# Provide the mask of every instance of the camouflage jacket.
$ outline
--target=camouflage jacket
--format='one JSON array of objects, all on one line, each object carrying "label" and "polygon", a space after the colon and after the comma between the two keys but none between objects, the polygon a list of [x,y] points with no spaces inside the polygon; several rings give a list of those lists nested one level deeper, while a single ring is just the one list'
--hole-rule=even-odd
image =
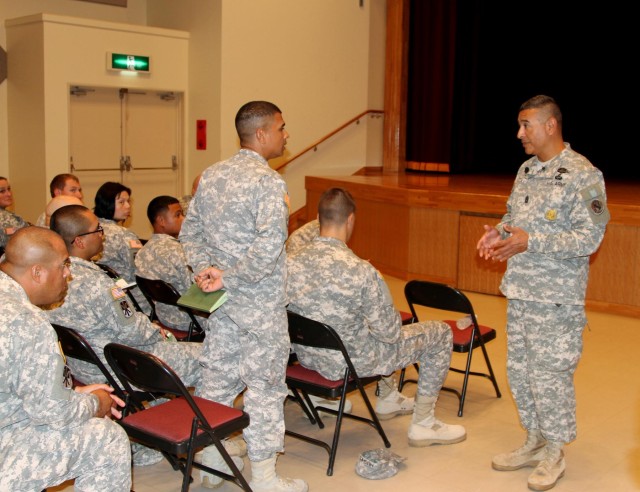
[{"label": "camouflage jacket", "polygon": [[308,244],[320,235],[320,227],[318,219],[313,220],[308,222],[294,231],[292,233],[286,241],[286,249],[288,256],[300,248]]},{"label": "camouflage jacket", "polygon": [[524,229],[529,234],[528,249],[510,258],[500,288],[506,298],[551,303],[583,305],[589,272],[589,256],[597,250],[603,238],[609,217],[602,173],[583,156],[572,150],[567,143],[566,147],[560,154],[549,161],[542,163],[535,157],[528,160],[520,167],[507,203],[507,211],[498,227],[505,238],[502,225],[506,223]]},{"label": "camouflage jacket", "polygon": [[0,208],[0,247],[4,248],[10,236],[6,232],[6,228],[13,228],[17,229],[29,226],[29,223],[21,217],[14,213],[6,209]]},{"label": "camouflage jacket", "polygon": [[[284,308],[285,257],[284,243],[287,237],[288,209],[288,197],[286,185],[278,173],[270,168],[266,160],[252,150],[242,149],[228,160],[214,164],[204,171],[197,192],[191,202],[187,216],[182,226],[180,237],[189,263],[196,274],[206,267],[212,265],[224,271],[224,286],[228,294],[228,300],[216,313],[221,316],[225,313],[237,322],[254,318],[257,311],[266,313],[272,309]],[[255,326],[242,327],[252,330]],[[256,310],[256,305],[264,309]]]},{"label": "camouflage jacket", "polygon": [[16,430],[32,426],[46,426],[53,429],[61,429],[85,421],[94,416],[99,406],[98,398],[93,395],[81,394],[65,387],[63,374],[64,360],[60,350],[56,334],[43,311],[31,303],[22,287],[5,273],[0,272],[0,292],[2,296],[3,304],[0,317],[0,442],[6,442],[4,436]]},{"label": "camouflage jacket", "polygon": [[[401,320],[399,312],[395,309],[389,289],[381,275],[371,264],[355,255],[340,239],[319,236],[308,245],[287,258],[287,294],[289,301],[288,309],[304,316],[329,325],[339,334],[356,367],[368,367],[381,356],[378,351],[383,344],[394,344],[401,340]],[[334,351],[299,346],[294,344],[293,348],[302,364],[321,373],[325,377],[334,380],[343,377],[344,365],[341,355]]]},{"label": "camouflage jacket", "polygon": [[135,281],[135,266],[134,259],[136,254],[142,246],[141,242],[135,233],[117,224],[112,220],[100,218],[99,221],[104,230],[104,249],[102,255],[97,262],[109,266],[130,283]]},{"label": "camouflage jacket", "polygon": [[[83,335],[102,360],[106,362],[103,352],[104,346],[110,342],[116,342],[145,350],[145,346],[149,346],[162,341],[161,335],[156,325],[152,324],[146,315],[134,310],[125,292],[114,284],[113,280],[94,263],[75,257],[71,257],[71,280],[66,298],[61,305],[47,311],[50,322],[74,329]],[[92,364],[70,359],[69,364],[74,375],[82,381],[95,381],[101,377],[100,371]]]},{"label": "camouflage jacket", "polygon": [[[135,258],[136,274],[142,277],[155,280],[159,279],[171,284],[181,293],[185,292],[193,282],[193,276],[187,264],[183,248],[178,239],[166,234],[153,234],[146,244],[140,249]],[[175,328],[187,330],[191,321],[188,315],[177,308],[159,303],[156,307],[156,313],[163,323]]]}]

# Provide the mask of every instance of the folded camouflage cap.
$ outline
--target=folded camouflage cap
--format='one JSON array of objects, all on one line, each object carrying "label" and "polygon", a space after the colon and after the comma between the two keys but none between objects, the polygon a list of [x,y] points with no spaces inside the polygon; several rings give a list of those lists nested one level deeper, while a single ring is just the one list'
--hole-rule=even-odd
[{"label": "folded camouflage cap", "polygon": [[384,448],[380,448],[362,452],[359,458],[355,468],[356,473],[360,476],[367,479],[377,480],[392,477],[398,473],[398,466],[407,459]]}]

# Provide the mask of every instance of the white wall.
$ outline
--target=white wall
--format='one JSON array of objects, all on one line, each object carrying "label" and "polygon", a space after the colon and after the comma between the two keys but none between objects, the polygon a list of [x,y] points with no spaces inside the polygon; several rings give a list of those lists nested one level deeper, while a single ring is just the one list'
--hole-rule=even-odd
[{"label": "white wall", "polygon": [[[290,135],[287,154],[272,164],[281,163],[366,109],[383,109],[385,24],[386,20],[386,0],[364,0],[362,8],[357,0],[130,0],[127,9],[71,0],[0,0],[0,20],[42,11],[136,24],[144,24],[189,32],[187,121],[186,158],[187,172],[182,187],[188,193],[192,178],[208,165],[234,153],[238,146],[233,121],[237,109],[250,99],[268,99],[281,107]],[[382,120],[366,119],[360,125],[349,129],[323,146],[318,153],[308,154],[282,173],[290,187],[293,211],[299,209],[307,199],[302,184],[306,174],[347,174],[365,165],[382,165]],[[0,88],[0,172],[8,174],[6,111],[6,82]],[[195,150],[195,125],[197,119],[206,119],[208,126],[208,150]],[[4,32],[0,30],[0,44],[5,39]]]},{"label": "white wall", "polygon": [[[16,194],[16,212],[33,222],[44,208],[48,194],[48,185],[53,176],[69,170],[69,89],[71,85],[170,91],[187,94],[187,63],[189,34],[183,31],[138,26],[47,14],[35,14],[7,21],[7,40],[9,61],[8,96],[9,169],[11,182]],[[147,74],[128,74],[106,70],[106,56],[109,51],[151,56],[151,72]],[[151,145],[154,135],[149,135]]]},{"label": "white wall", "polygon": [[[173,0],[155,0],[149,3],[148,19],[150,24],[187,30],[192,33],[190,60],[190,113],[193,120],[186,123],[191,130],[201,115],[207,119],[213,144],[207,151],[195,151],[195,139],[191,139],[188,151],[193,175],[209,164],[233,154],[239,146],[233,122],[237,109],[248,100],[265,99],[273,102],[281,108],[290,135],[286,155],[271,162],[277,166],[366,109],[383,109],[386,0],[367,0],[361,8],[358,0],[183,0],[178,5]],[[347,130],[316,154],[308,154],[282,173],[289,186],[293,211],[305,204],[304,176],[310,174],[349,174],[364,165],[382,165],[382,126],[367,118],[360,127]],[[219,68],[203,67],[202,63],[212,63]]]},{"label": "white wall", "polygon": [[[5,22],[6,20],[42,12],[132,24],[146,24],[146,18],[147,0],[128,0],[128,6],[124,8],[75,0],[0,0],[0,46],[7,49]],[[0,175],[5,176],[9,175],[8,148],[7,97],[7,80],[0,85]]]}]

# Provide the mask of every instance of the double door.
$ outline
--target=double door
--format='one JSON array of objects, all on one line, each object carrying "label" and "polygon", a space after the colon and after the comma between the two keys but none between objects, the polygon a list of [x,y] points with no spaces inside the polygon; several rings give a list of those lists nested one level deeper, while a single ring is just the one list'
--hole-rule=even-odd
[{"label": "double door", "polygon": [[125,225],[142,238],[149,238],[153,232],[146,216],[146,209],[150,200],[159,195],[170,195],[179,199],[182,138],[182,94],[177,93],[126,89],[71,86],[70,92],[70,156],[69,171],[79,177],[83,189],[85,205],[93,209],[96,190],[106,181],[120,182],[132,190],[132,215]]}]

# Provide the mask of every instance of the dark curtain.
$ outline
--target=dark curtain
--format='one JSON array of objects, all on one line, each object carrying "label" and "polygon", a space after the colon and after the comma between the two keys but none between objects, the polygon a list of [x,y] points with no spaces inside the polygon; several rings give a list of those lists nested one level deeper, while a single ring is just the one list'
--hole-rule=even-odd
[{"label": "dark curtain", "polygon": [[411,2],[410,12],[409,71],[409,80],[407,106],[408,121],[407,130],[407,160],[416,160],[421,162],[450,163],[451,132],[456,30],[456,1],[444,2],[440,0],[420,0]]},{"label": "dark curtain", "polygon": [[[518,109],[521,103],[536,94],[547,94],[555,98],[563,111],[563,134],[574,150],[584,155],[609,178],[640,179],[640,165],[626,162],[635,158],[632,117],[637,113],[637,83],[633,75],[638,58],[635,18],[628,10],[628,4],[589,4],[572,0],[558,1],[540,0],[534,4],[485,0],[410,0],[411,28],[409,54],[407,137],[407,159],[422,162],[449,162],[452,173],[489,173],[512,174],[527,157],[516,137]],[[418,93],[423,90],[430,91],[425,96]]]}]

